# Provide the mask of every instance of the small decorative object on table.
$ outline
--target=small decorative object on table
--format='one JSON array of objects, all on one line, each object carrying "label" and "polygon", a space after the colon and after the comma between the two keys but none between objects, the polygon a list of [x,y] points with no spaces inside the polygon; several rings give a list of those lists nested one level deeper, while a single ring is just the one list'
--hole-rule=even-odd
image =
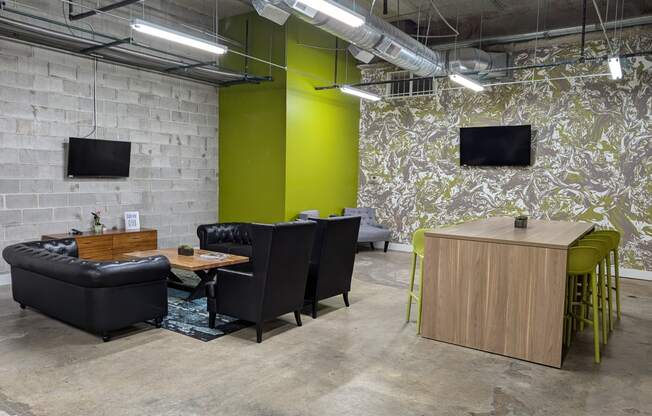
[{"label": "small decorative object on table", "polygon": [[223,253],[215,252],[213,253],[209,253],[201,254],[200,257],[201,258],[205,260],[214,260],[218,261],[227,259],[230,255]]},{"label": "small decorative object on table", "polygon": [[101,222],[101,212],[98,208],[98,210],[91,212],[91,213],[93,217],[93,230],[94,232],[99,234],[103,232],[103,225]]},{"label": "small decorative object on table", "polygon": [[178,246],[178,255],[187,256],[193,256],[194,254],[194,250],[192,246],[185,244]]},{"label": "small decorative object on table", "polygon": [[125,229],[130,231],[135,230],[139,230],[140,228],[139,213],[138,211],[129,211],[124,213],[125,225]]},{"label": "small decorative object on table", "polygon": [[516,216],[514,222],[514,227],[517,228],[527,228],[527,223],[528,217],[524,215],[519,215],[521,216]]}]

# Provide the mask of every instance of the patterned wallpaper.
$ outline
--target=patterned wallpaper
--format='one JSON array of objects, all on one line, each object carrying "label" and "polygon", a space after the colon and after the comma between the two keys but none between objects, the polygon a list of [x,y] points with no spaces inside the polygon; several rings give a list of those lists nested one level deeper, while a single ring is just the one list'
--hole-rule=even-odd
[{"label": "patterned wallpaper", "polygon": [[[437,93],[431,96],[384,100],[376,103],[366,101],[361,104],[359,206],[376,206],[380,221],[394,229],[394,241],[408,244],[416,228],[439,226],[487,216],[526,214],[538,218],[591,221],[603,227],[615,227],[623,232],[623,267],[652,270],[652,56],[629,59],[624,69],[624,80],[614,81],[607,76],[572,78],[585,73],[608,73],[607,65],[594,63],[543,70],[514,72],[512,81],[552,78],[560,80],[492,87],[481,94],[456,88],[446,80],[435,82]],[[460,167],[458,127],[531,123],[534,136],[534,165],[526,168]],[[539,47],[536,54],[537,62],[568,59],[579,55],[578,47]],[[648,30],[624,41],[622,53],[652,49],[652,32]],[[370,67],[363,70],[363,79],[368,81],[385,79],[390,68]],[[512,54],[516,66],[532,63],[533,54],[532,49]],[[604,42],[590,42],[587,56],[598,56],[606,53]],[[384,93],[384,86],[378,86],[378,92]]]}]

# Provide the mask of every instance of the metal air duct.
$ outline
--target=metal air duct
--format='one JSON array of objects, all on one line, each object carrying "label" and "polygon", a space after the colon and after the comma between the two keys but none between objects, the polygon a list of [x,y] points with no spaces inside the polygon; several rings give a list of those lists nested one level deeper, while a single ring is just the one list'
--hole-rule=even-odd
[{"label": "metal air duct", "polygon": [[445,75],[449,70],[456,70],[463,67],[487,69],[492,69],[495,54],[486,53],[478,49],[466,48],[458,51],[449,59],[450,54],[445,51],[434,51],[422,44],[394,26],[362,9],[356,9],[355,12],[365,18],[365,24],[358,27],[353,27],[345,24],[305,5],[297,0],[256,0],[282,9],[323,30],[348,42],[360,49],[368,52],[392,64],[409,71],[420,77]]}]

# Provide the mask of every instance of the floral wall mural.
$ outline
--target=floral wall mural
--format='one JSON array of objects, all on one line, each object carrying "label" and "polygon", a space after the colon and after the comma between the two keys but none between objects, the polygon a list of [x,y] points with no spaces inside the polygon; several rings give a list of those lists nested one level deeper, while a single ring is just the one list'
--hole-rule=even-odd
[{"label": "floral wall mural", "polygon": [[[455,88],[446,80],[435,82],[436,93],[431,96],[403,98],[361,103],[359,206],[376,206],[381,222],[393,228],[395,241],[409,244],[413,230],[422,227],[435,227],[471,219],[524,213],[536,218],[592,221],[602,227],[615,227],[623,233],[623,267],[652,270],[652,55],[629,59],[624,69],[624,79],[614,82],[607,76],[577,78],[581,74],[609,73],[605,63],[590,62],[581,65],[513,72],[512,80],[553,79],[545,82],[519,83],[493,87],[482,93]],[[528,168],[459,167],[459,127],[531,124],[534,137],[534,164]],[[548,62],[578,57],[579,51],[575,45],[537,48],[536,62]],[[652,50],[652,32],[648,30],[622,42],[621,52]],[[367,67],[362,74],[365,81],[384,80],[391,67]],[[512,54],[515,66],[533,63],[532,49]],[[587,56],[598,56],[607,53],[604,42],[589,42]],[[385,86],[378,86],[377,91],[383,94]]]}]

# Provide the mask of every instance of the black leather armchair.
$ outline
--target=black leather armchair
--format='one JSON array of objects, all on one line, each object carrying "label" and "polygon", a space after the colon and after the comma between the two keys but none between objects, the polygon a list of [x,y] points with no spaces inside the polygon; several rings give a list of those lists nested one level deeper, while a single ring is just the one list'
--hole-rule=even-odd
[{"label": "black leather armchair", "polygon": [[158,327],[167,313],[167,278],[170,271],[170,264],[164,256],[156,256],[137,260],[101,262],[79,259],[75,239],[64,239],[23,243],[6,247],[3,252],[4,259],[10,264],[13,298],[23,309],[27,306],[33,307],[45,314],[93,333],[101,334],[105,342],[110,339],[109,332],[142,321],[154,319]]},{"label": "black leather armchair", "polygon": [[251,257],[252,251],[251,224],[247,223],[216,223],[214,224],[207,224],[198,226],[197,232],[200,242],[200,248],[206,250]]},{"label": "black leather armchair", "polygon": [[290,312],[294,312],[297,325],[301,326],[300,311],[303,306],[306,280],[316,224],[310,221],[306,222],[282,223],[273,225],[251,224],[253,240],[253,259],[248,268],[244,267],[237,269],[219,269],[215,280],[207,284],[207,303],[209,315],[209,327],[214,328],[217,313],[231,316],[256,323],[257,342],[262,342],[262,324],[266,321]]},{"label": "black leather armchair", "polygon": [[305,297],[305,303],[311,305],[313,319],[317,317],[317,301],[341,294],[347,307],[349,306],[348,295],[350,289],[358,236],[358,231],[360,227],[360,217],[332,217],[327,219],[312,218],[317,224],[317,228],[311,258]]}]

